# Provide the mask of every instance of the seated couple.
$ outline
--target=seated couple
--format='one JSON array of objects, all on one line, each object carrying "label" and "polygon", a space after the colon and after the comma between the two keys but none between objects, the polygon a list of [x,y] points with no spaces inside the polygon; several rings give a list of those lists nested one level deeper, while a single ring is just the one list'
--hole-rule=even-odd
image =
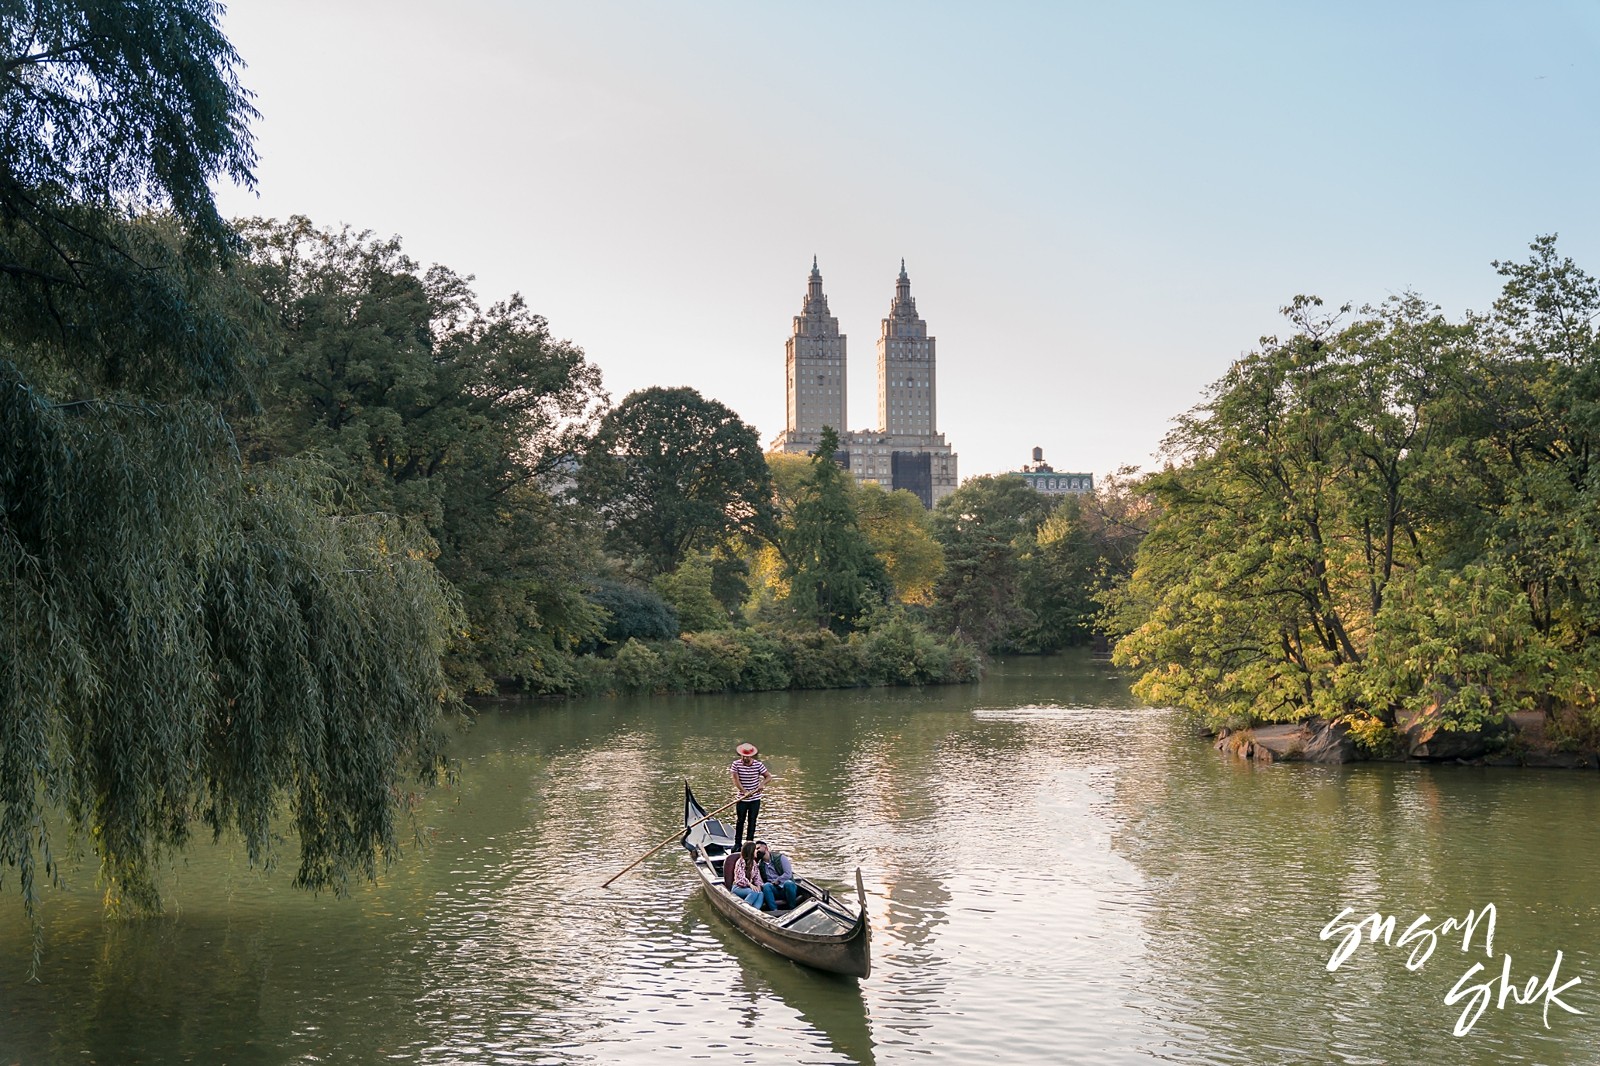
[{"label": "seated couple", "polygon": [[764,841],[745,842],[737,854],[724,861],[725,884],[741,899],[760,910],[778,911],[780,898],[784,907],[794,907],[800,889],[795,882],[792,864],[786,855],[772,851]]}]

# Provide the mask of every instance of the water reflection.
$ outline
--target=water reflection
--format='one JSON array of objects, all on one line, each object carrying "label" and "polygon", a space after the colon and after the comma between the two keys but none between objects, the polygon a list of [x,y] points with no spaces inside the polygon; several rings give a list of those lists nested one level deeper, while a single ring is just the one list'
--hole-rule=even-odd
[{"label": "water reflection", "polygon": [[1463,1004],[1447,1005],[1444,997],[1475,961],[1498,973],[1501,959],[1461,951],[1460,935],[1439,947],[1419,972],[1405,968],[1410,950],[1367,944],[1335,974],[1324,969],[1333,946],[1317,934],[1343,907],[1398,916],[1400,930],[1424,913],[1435,923],[1493,902],[1500,912],[1495,954],[1512,953],[1520,980],[1546,974],[1557,949],[1564,952],[1563,972],[1592,984],[1600,977],[1593,960],[1594,878],[1600,873],[1593,782],[1584,775],[1448,767],[1362,766],[1343,768],[1264,766],[1194,758],[1152,736],[1149,768],[1162,787],[1125,786],[1112,802],[1121,825],[1114,844],[1147,876],[1143,921],[1161,983],[1149,990],[1162,1023],[1200,1028],[1210,1061],[1332,1061],[1358,1063],[1588,1062],[1600,1030],[1592,1001],[1573,1004],[1591,1013],[1581,1019],[1553,1009],[1548,1030],[1537,1007],[1490,1010],[1465,1038],[1451,1035]]},{"label": "water reflection", "polygon": [[[695,1058],[746,1063],[1058,1062],[1585,1062],[1600,1038],[1594,929],[1600,916],[1600,796],[1588,775],[1381,767],[1335,769],[1231,763],[1186,736],[1170,714],[1135,709],[1121,680],[1101,665],[1070,659],[1007,662],[980,687],[499,705],[455,740],[461,777],[420,815],[423,846],[348,900],[307,896],[245,868],[233,850],[199,847],[169,875],[173,915],[155,922],[105,923],[90,884],[47,894],[43,980],[28,983],[29,932],[16,908],[0,911],[0,1063],[171,1062],[663,1063]],[[780,779],[762,813],[762,835],[791,852],[803,874],[846,891],[861,866],[874,927],[874,976],[858,983],[812,973],[751,944],[708,910],[680,850],[669,846],[607,890],[600,883],[679,825],[684,777],[710,801],[724,795],[734,742],[755,739]],[[1470,1038],[1454,1039],[1443,995],[1471,959],[1445,945],[1420,973],[1407,972],[1397,952],[1365,947],[1334,975],[1317,932],[1342,906],[1440,918],[1493,901],[1502,909],[1496,943],[1524,977],[1563,951],[1585,1016],[1490,1009]]]},{"label": "water reflection", "polygon": [[[876,1061],[865,999],[857,981],[810,970],[766,951],[737,932],[697,893],[685,908],[692,931],[715,942],[711,949],[727,953],[739,961],[731,994],[740,1032],[730,1035],[730,1041],[759,1041],[774,1028],[785,1028],[808,1047],[796,1060],[811,1063],[857,1063],[872,1066]],[[777,1019],[791,1015],[788,1025]]]}]

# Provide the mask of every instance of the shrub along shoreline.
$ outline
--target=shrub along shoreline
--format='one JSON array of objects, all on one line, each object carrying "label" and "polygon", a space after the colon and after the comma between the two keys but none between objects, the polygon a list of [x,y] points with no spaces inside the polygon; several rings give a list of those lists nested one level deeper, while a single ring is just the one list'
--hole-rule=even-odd
[{"label": "shrub along shoreline", "polygon": [[939,638],[909,619],[899,618],[841,637],[824,628],[798,630],[764,626],[686,633],[677,638],[646,641],[631,637],[609,654],[576,656],[546,690],[527,694],[557,698],[614,695],[739,692],[970,683],[982,678],[982,655],[974,645],[953,637]]}]

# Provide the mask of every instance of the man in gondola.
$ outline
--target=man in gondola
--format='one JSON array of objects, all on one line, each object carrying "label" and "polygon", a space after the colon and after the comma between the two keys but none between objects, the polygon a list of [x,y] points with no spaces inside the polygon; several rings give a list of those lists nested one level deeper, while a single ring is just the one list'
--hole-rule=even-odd
[{"label": "man in gondola", "polygon": [[793,908],[797,901],[799,888],[796,882],[792,862],[786,854],[770,848],[765,840],[756,840],[756,854],[764,884],[773,887],[776,902],[780,900],[783,907]]},{"label": "man in gondola", "polygon": [[747,742],[738,745],[736,749],[737,759],[730,765],[730,772],[736,794],[739,798],[736,809],[735,850],[747,839],[754,842],[762,792],[765,782],[775,778],[757,757],[758,751],[756,746]]}]

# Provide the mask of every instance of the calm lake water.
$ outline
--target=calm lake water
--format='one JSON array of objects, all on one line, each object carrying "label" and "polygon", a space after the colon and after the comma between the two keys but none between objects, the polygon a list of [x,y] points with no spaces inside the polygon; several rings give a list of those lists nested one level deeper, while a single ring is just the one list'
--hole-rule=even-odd
[{"label": "calm lake water", "polygon": [[[1253,766],[1220,757],[1165,711],[1139,708],[1110,669],[1080,657],[1012,660],[975,687],[503,705],[485,711],[455,746],[461,777],[423,810],[423,840],[378,882],[339,899],[291,890],[292,855],[271,875],[249,869],[234,849],[201,845],[169,874],[165,918],[106,922],[88,868],[45,899],[43,968],[29,981],[30,933],[14,898],[0,906],[0,1064],[265,1063],[1150,1063],[1594,1063],[1600,1049],[1600,783],[1593,773],[1462,768]],[[874,975],[859,983],[812,973],[742,941],[702,902],[682,852],[670,846],[605,891],[598,884],[680,823],[683,779],[708,799],[723,795],[734,743],[754,740],[780,780],[764,806],[761,834],[790,848],[802,873],[842,887],[862,867],[873,925]],[[1428,927],[1494,904],[1493,954],[1450,933],[1416,971],[1406,967],[1412,948],[1364,944],[1333,974],[1321,930],[1345,907],[1399,917],[1395,939],[1424,912]],[[1548,976],[1560,950],[1559,999],[1586,1014],[1497,1000],[1505,954],[1517,985]],[[1452,1035],[1474,987],[1495,978],[1491,1002],[1466,1036]],[[1476,962],[1485,966],[1447,1006],[1452,989]]]}]

